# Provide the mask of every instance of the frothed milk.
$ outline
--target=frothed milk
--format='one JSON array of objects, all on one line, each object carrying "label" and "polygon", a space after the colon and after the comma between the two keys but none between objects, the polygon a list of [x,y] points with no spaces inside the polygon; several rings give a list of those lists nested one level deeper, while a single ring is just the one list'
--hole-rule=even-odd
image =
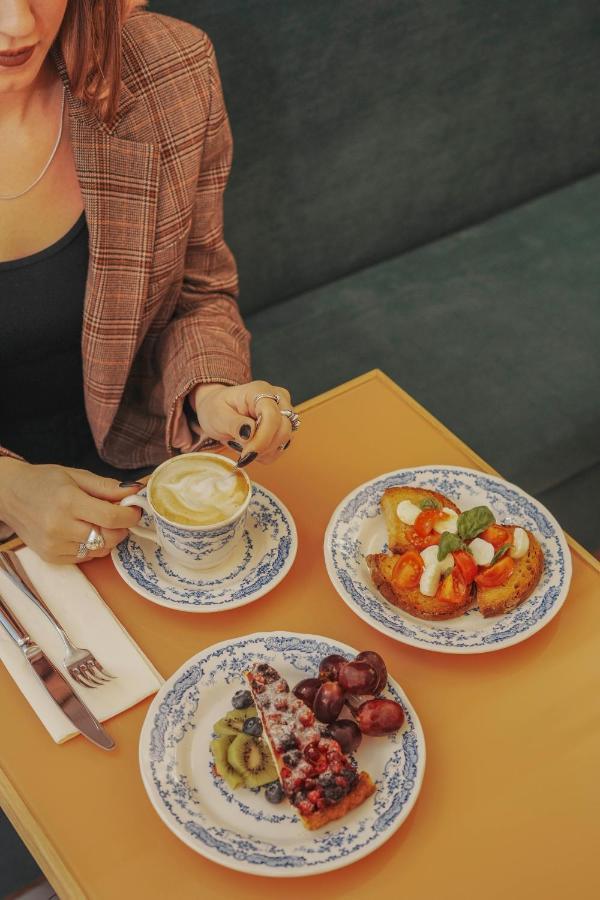
[{"label": "frothed milk", "polygon": [[230,519],[245,502],[248,492],[247,481],[241,473],[232,471],[232,466],[213,458],[185,454],[173,459],[152,478],[150,499],[157,512],[170,521],[191,526],[213,525]]}]

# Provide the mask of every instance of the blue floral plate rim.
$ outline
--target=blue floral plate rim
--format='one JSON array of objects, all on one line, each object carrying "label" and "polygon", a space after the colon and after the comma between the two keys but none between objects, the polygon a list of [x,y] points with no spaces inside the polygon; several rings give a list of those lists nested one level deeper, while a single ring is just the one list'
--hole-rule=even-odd
[{"label": "blue floral plate rim", "polygon": [[[181,576],[181,583],[176,587],[161,579],[155,559],[152,563],[148,557],[153,546],[150,540],[142,540],[131,534],[111,551],[111,556],[118,574],[134,591],[147,600],[169,609],[204,614],[238,608],[258,600],[280,583],[292,568],[298,550],[298,537],[294,518],[284,503],[274,493],[258,483],[253,481],[249,514],[252,524],[246,528],[243,540],[247,543],[245,557],[238,568],[240,575],[257,572],[254,583],[247,587],[244,582],[226,585],[231,580],[229,571],[222,577],[217,573],[228,564],[203,574],[203,579],[196,580],[187,572],[171,572],[175,577]],[[275,557],[266,563],[263,556],[256,565],[253,555],[254,547],[249,536],[251,527],[257,531],[266,508],[267,518],[271,513],[277,521],[277,542],[273,536],[268,552]],[[168,570],[168,564],[162,563]]]},{"label": "blue floral plate rim", "polygon": [[[308,876],[344,867],[368,855],[392,837],[411,812],[421,789],[426,763],[425,739],[420,721],[403,688],[390,675],[384,693],[402,703],[407,719],[399,733],[382,738],[370,738],[378,758],[386,758],[382,773],[371,772],[379,788],[374,795],[346,819],[339,820],[318,831],[308,831],[292,813],[285,818],[291,819],[298,844],[290,847],[289,832],[271,843],[260,836],[260,817],[252,824],[253,834],[236,834],[222,826],[217,815],[213,821],[202,812],[190,816],[187,804],[193,796],[187,785],[180,789],[177,766],[172,764],[173,757],[180,752],[178,742],[188,739],[195,727],[189,719],[198,712],[201,700],[200,682],[217,690],[223,680],[237,688],[238,669],[243,672],[259,651],[275,666],[279,653],[300,676],[317,669],[318,660],[329,653],[338,652],[352,656],[358,652],[351,646],[327,636],[282,631],[278,632],[258,632],[221,641],[200,651],[185,662],[165,681],[149,707],[140,733],[138,758],[142,780],[152,806],[166,826],[189,847],[212,861],[241,872],[279,878]],[[204,715],[213,715],[209,699]],[[206,797],[208,788],[204,785],[198,797]]]},{"label": "blue floral plate rim", "polygon": [[[330,518],[324,537],[324,557],[329,578],[340,597],[353,612],[377,630],[400,642],[431,651],[458,654],[491,652],[511,646],[527,639],[546,625],[560,610],[568,594],[572,571],[571,556],[564,532],[546,507],[518,486],[499,476],[475,469],[452,465],[426,465],[401,468],[380,474],[351,490],[337,505]],[[414,480],[423,487],[436,488],[452,497],[452,490],[469,492],[481,502],[482,494],[494,499],[486,501],[493,507],[519,509],[514,515],[522,515],[520,521],[540,538],[546,562],[540,582],[530,597],[514,610],[501,616],[486,619],[475,609],[460,617],[439,622],[418,619],[395,607],[383,598],[365,574],[366,566],[361,570],[362,558],[358,518],[384,523],[378,505],[378,498],[385,488],[395,483],[407,483]],[[383,549],[384,539],[379,546]]]}]

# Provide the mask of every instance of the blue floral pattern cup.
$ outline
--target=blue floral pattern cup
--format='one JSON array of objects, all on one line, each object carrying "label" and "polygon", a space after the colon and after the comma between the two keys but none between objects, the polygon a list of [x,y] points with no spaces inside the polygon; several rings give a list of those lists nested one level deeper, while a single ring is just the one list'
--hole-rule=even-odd
[{"label": "blue floral pattern cup", "polygon": [[[156,468],[150,477],[146,486],[136,494],[128,496],[121,501],[122,506],[139,506],[145,512],[137,526],[130,527],[131,532],[140,537],[151,540],[158,544],[167,558],[176,566],[181,564],[188,569],[201,570],[212,568],[224,562],[239,543],[244,533],[248,509],[252,493],[252,486],[245,472],[238,470],[247,483],[247,493],[244,501],[232,516],[226,520],[214,524],[202,525],[190,525],[172,522],[157,511],[151,501],[153,481],[157,473],[172,464],[179,456],[165,461]],[[235,464],[226,457],[214,453],[199,452],[185,455],[216,459],[233,469]]]}]

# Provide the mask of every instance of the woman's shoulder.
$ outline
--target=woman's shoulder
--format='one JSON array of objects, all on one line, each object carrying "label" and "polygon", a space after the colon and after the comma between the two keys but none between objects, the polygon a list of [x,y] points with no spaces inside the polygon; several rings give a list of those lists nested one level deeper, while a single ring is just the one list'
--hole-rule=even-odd
[{"label": "woman's shoulder", "polygon": [[165,15],[144,10],[137,10],[128,19],[123,29],[123,65],[122,78],[134,94],[144,93],[150,85],[154,93],[163,84],[172,84],[178,78],[189,81],[190,77],[194,79],[196,89],[205,87],[208,91],[211,76],[210,72],[214,58],[214,50],[209,37],[203,30],[189,23]]}]

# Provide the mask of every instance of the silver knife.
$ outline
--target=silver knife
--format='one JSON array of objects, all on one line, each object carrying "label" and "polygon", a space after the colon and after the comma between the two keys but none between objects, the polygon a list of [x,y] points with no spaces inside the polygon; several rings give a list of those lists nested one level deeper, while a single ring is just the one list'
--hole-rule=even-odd
[{"label": "silver knife", "polygon": [[38,646],[32,640],[14,614],[8,607],[4,598],[0,594],[0,624],[17,645],[31,666],[35,674],[55,702],[80,733],[94,744],[106,750],[111,750],[116,746],[114,741],[73,690],[67,681]]}]

